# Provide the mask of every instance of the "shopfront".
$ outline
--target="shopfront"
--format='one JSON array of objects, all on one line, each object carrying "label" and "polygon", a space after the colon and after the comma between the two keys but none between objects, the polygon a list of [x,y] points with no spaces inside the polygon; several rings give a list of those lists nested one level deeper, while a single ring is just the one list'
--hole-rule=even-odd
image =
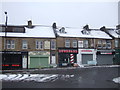
[{"label": "shopfront", "polygon": [[2,53],[2,68],[3,70],[8,69],[12,70],[13,69],[19,69],[28,68],[27,61],[28,63],[28,52],[14,51],[5,51],[7,52],[4,51],[0,53]]},{"label": "shopfront", "polygon": [[50,65],[50,52],[48,51],[31,51],[33,52],[29,52],[28,63],[28,68],[40,68],[49,67]]},{"label": "shopfront", "polygon": [[112,50],[98,50],[97,53],[97,64],[100,65],[109,65],[113,64],[113,59],[115,52]]},{"label": "shopfront", "polygon": [[73,66],[74,63],[77,63],[77,59],[78,49],[76,48],[58,48],[58,62],[60,67],[67,66]]},{"label": "shopfront", "polygon": [[79,49],[79,52],[77,56],[78,58],[77,59],[77,63],[80,65],[96,65],[97,61],[96,63],[96,49]]}]

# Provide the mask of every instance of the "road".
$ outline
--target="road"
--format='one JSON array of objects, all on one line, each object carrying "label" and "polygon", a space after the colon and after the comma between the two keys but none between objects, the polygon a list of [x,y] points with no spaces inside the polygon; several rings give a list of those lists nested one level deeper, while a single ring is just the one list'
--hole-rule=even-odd
[{"label": "road", "polygon": [[[17,79],[11,79],[7,80],[7,79],[2,81],[2,88],[120,88],[120,84],[115,83],[111,80],[113,80],[113,78],[120,77],[120,67],[95,67],[93,68],[82,68],[64,69],[60,69],[38,70],[30,72],[26,72],[30,74],[29,75],[22,72],[21,78],[21,79],[15,78]],[[18,73],[13,75],[17,75],[17,77],[21,77],[19,75],[21,75]],[[27,75],[29,76],[25,79],[22,78],[23,77],[25,77]]]}]

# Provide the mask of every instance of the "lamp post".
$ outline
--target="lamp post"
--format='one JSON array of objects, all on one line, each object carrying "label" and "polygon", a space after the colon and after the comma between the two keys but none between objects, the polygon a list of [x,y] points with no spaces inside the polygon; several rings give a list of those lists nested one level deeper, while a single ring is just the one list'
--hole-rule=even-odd
[{"label": "lamp post", "polygon": [[6,16],[5,20],[6,18],[5,25],[5,32],[4,43],[5,47],[4,48],[4,56],[3,67],[5,65],[6,59],[6,55],[7,43],[6,36],[7,38],[7,23],[8,19],[7,12],[4,12]]},{"label": "lamp post", "polygon": [[[6,17],[5,26],[5,39],[7,36],[7,21],[8,19],[7,12],[5,12]],[[6,43],[7,45],[7,40],[5,40],[5,52],[6,50],[7,46]]]},{"label": "lamp post", "polygon": [[[6,17],[5,26],[5,39],[7,35],[7,21],[8,19],[7,12],[5,12]],[[5,46],[6,46],[6,45],[5,44]],[[6,48],[5,47],[5,49],[6,49]]]}]

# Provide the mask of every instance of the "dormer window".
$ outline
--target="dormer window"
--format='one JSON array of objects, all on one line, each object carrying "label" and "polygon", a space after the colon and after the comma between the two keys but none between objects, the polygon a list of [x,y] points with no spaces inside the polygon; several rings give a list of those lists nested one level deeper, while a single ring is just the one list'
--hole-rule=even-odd
[{"label": "dormer window", "polygon": [[65,28],[63,27],[58,31],[61,33],[66,33],[65,30]]},{"label": "dormer window", "polygon": [[81,34],[88,35],[90,34],[90,31],[86,30],[82,30],[81,32],[83,33]]}]

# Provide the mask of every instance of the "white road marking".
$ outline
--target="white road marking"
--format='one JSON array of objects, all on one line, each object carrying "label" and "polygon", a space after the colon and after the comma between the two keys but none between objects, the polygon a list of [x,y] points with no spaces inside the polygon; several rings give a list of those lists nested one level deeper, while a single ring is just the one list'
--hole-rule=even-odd
[{"label": "white road marking", "polygon": [[10,74],[12,75],[7,75],[8,77],[2,79],[5,80],[12,80],[10,79],[14,78],[18,76],[15,74]]},{"label": "white road marking", "polygon": [[120,85],[120,77],[116,77],[118,78],[114,78],[113,80],[115,83],[119,83]]},{"label": "white road marking", "polygon": [[17,74],[17,77],[11,79],[11,81],[15,80],[19,80],[19,79],[22,75],[21,74]]},{"label": "white road marking", "polygon": [[7,78],[7,75],[3,74],[5,75],[1,74],[0,75],[0,80],[4,79],[2,78]]},{"label": "white road marking", "polygon": [[[0,74],[0,80],[5,81],[3,80],[8,81],[30,81],[41,82],[45,82],[54,81],[58,79],[59,75],[58,74],[6,74],[8,75],[4,74]],[[67,79],[68,78],[74,77],[74,75],[60,75],[62,77]]]}]

